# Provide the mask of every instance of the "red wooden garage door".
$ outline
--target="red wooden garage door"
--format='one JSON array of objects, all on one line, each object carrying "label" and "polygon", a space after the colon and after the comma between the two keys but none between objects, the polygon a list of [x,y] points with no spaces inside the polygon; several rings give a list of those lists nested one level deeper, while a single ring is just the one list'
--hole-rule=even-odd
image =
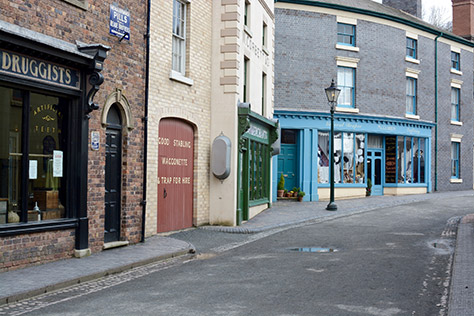
[{"label": "red wooden garage door", "polygon": [[193,158],[194,136],[193,128],[188,124],[183,121],[176,119],[161,119],[159,127],[158,188],[157,232],[166,232],[192,227],[193,209]]}]

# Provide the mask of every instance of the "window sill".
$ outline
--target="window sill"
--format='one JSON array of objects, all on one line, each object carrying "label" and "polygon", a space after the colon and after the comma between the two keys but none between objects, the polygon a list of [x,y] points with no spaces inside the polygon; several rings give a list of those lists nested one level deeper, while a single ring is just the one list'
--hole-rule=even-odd
[{"label": "window sill", "polygon": [[463,124],[463,123],[459,121],[455,121],[451,120],[450,122],[452,126],[453,125],[462,126]]},{"label": "window sill", "polygon": [[462,179],[458,179],[452,178],[451,180],[450,178],[450,183],[463,183],[463,180]]},{"label": "window sill", "polygon": [[193,85],[193,80],[189,78],[184,76],[180,73],[173,70],[172,69],[169,76],[170,80],[172,80],[191,86]]},{"label": "window sill", "polygon": [[335,111],[338,112],[355,113],[359,113],[359,109],[357,108],[340,107],[336,106]]},{"label": "window sill", "polygon": [[20,223],[4,224],[0,225],[0,237],[16,235],[33,233],[65,229],[69,229],[77,227],[77,219],[72,219],[66,218],[64,219],[46,220],[38,222]]},{"label": "window sill", "polygon": [[416,64],[420,64],[420,60],[409,57],[405,57],[405,61]]},{"label": "window sill", "polygon": [[463,75],[462,71],[461,71],[451,68],[450,72],[457,75],[461,75],[461,76]]},{"label": "window sill", "polygon": [[337,49],[351,51],[355,52],[359,52],[359,47],[350,46],[348,45],[336,44],[335,48]]},{"label": "window sill", "polygon": [[419,120],[420,118],[420,116],[419,115],[409,114],[405,114],[405,117],[409,119]]}]

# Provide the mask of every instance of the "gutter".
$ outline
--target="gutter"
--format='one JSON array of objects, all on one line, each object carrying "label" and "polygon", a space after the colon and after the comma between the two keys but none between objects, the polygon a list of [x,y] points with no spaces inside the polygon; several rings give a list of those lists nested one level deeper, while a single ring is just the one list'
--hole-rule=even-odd
[{"label": "gutter", "polygon": [[[388,14],[354,7],[342,5],[323,2],[319,1],[303,0],[274,0],[275,3],[279,2],[284,3],[288,3],[311,6],[314,7],[320,7],[349,12],[356,13],[379,18],[392,21],[416,28],[417,29],[436,35],[440,35],[440,30],[430,27],[426,25]],[[444,38],[451,40],[456,42],[470,47],[474,47],[474,42],[469,41],[461,37],[451,34],[441,33]]]},{"label": "gutter", "polygon": [[435,39],[435,72],[434,76],[435,88],[435,140],[435,152],[434,173],[434,191],[437,191],[438,177],[438,39],[444,35],[443,33],[439,33]]},{"label": "gutter", "polygon": [[147,21],[146,34],[143,35],[146,41],[146,55],[145,78],[145,105],[143,121],[144,135],[143,172],[143,198],[141,203],[142,205],[142,223],[141,228],[142,232],[141,241],[143,244],[145,241],[145,231],[146,209],[146,196],[147,192],[146,188],[147,184],[147,152],[148,148],[147,144],[148,136],[148,117],[149,95],[149,67],[150,57],[149,59],[150,51],[150,25],[151,15],[150,11],[151,7],[151,0],[147,0]]}]

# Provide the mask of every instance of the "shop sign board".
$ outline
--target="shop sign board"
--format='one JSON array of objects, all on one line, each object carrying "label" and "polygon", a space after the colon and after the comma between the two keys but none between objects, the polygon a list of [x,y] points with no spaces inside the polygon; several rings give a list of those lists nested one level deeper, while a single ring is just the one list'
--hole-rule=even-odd
[{"label": "shop sign board", "polygon": [[128,40],[130,40],[130,15],[129,11],[120,8],[112,4],[110,5],[109,34]]},{"label": "shop sign board", "polygon": [[21,54],[11,52],[6,50],[0,49],[0,73],[25,79],[33,80],[68,88],[72,88],[78,90],[80,89],[80,74],[78,70],[46,61]]}]

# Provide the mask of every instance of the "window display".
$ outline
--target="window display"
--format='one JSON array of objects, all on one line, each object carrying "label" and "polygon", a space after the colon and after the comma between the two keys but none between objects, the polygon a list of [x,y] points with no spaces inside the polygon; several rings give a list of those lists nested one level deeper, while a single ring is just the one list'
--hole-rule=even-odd
[{"label": "window display", "polygon": [[[0,87],[0,161],[1,167],[0,176],[0,199],[7,201],[8,216],[1,214],[0,224],[8,223],[29,222],[41,220],[56,219],[65,217],[65,209],[63,201],[65,201],[65,186],[64,182],[67,140],[66,142],[65,119],[67,117],[68,99],[9,88]],[[21,145],[27,141],[27,146]],[[28,127],[24,123],[28,121]]]}]

